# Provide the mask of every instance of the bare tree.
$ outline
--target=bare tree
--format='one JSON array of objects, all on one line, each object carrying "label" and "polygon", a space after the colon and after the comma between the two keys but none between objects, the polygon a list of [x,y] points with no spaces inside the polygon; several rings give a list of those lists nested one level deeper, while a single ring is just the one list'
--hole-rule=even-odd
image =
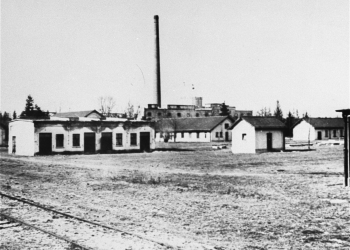
[{"label": "bare tree", "polygon": [[135,109],[133,104],[129,101],[126,109],[125,112],[127,118],[135,118]]},{"label": "bare tree", "polygon": [[257,111],[257,116],[272,116],[272,114],[270,108],[265,107],[261,109],[262,110]]},{"label": "bare tree", "polygon": [[109,96],[100,96],[98,99],[99,107],[100,107],[99,109],[102,114],[108,117],[110,116],[112,111],[115,106],[116,103],[113,97]]}]

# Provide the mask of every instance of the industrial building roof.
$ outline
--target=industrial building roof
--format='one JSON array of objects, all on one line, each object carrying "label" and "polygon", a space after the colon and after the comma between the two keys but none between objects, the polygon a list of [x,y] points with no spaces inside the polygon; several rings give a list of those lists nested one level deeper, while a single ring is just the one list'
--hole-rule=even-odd
[{"label": "industrial building roof", "polygon": [[53,116],[62,118],[79,117],[87,117],[91,114],[93,113],[97,113],[100,117],[103,117],[103,115],[97,111],[95,110],[90,110],[86,111],[76,111],[60,113],[57,113]]},{"label": "industrial building roof", "polygon": [[229,129],[232,129],[239,123],[243,120],[247,122],[257,129],[284,129],[286,125],[275,117],[270,117],[246,116],[238,119]]},{"label": "industrial building roof", "polygon": [[217,125],[221,124],[224,120],[229,119],[232,121],[234,119],[229,116],[210,116],[212,117],[178,118],[167,118],[159,120],[156,123],[156,131],[162,131],[166,130],[166,131],[170,132],[179,131],[177,132],[186,131],[207,131],[209,132],[214,129]]},{"label": "industrial building roof", "polygon": [[320,129],[325,128],[323,129],[329,128],[327,129],[336,128],[344,128],[344,120],[341,118],[304,118],[294,125],[294,127],[304,120],[310,124],[317,129],[317,128]]}]

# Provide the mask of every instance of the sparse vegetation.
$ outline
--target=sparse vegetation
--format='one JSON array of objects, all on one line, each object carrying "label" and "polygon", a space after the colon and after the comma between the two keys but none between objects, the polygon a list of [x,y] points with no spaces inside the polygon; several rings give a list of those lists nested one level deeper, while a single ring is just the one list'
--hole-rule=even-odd
[{"label": "sparse vegetation", "polygon": [[[26,197],[41,203],[57,206],[69,206],[72,214],[83,214],[88,218],[96,219],[136,233],[153,235],[159,240],[174,239],[183,249],[204,249],[205,245],[217,249],[297,249],[301,248],[318,249],[336,248],[345,249],[350,245],[349,217],[348,208],[350,199],[348,191],[342,187],[342,147],[322,147],[314,151],[305,152],[250,154],[232,155],[229,149],[214,151],[204,144],[196,144],[195,151],[183,151],[155,152],[151,154],[93,155],[50,156],[30,158],[2,155],[0,182],[10,185],[11,189],[2,188],[3,191],[16,193],[25,190]],[[175,143],[181,149],[188,148],[189,144]]]}]

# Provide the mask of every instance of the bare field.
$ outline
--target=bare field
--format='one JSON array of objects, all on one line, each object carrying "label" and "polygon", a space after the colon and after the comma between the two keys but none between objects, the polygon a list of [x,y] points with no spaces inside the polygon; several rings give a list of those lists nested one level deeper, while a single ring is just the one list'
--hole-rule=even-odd
[{"label": "bare field", "polygon": [[186,249],[350,249],[350,189],[343,188],[343,151],[341,146],[318,148],[314,151],[300,152],[233,155],[229,149],[219,150],[212,150],[208,144],[165,144],[160,146],[171,151],[157,151],[152,153],[79,155],[65,155],[26,157],[12,156],[2,152],[0,173],[1,191],[8,193],[17,194],[88,219],[94,220],[140,234]]}]

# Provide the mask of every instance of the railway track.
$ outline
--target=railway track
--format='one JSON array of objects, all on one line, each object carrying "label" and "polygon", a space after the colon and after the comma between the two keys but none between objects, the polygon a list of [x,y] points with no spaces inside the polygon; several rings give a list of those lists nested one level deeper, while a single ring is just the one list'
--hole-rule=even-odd
[{"label": "railway track", "polygon": [[[177,247],[136,234],[124,231],[124,230],[105,225],[66,213],[49,208],[45,206],[25,199],[0,192],[1,200],[0,219],[5,225],[19,226],[23,228],[27,228],[38,231],[42,234],[48,235],[56,240],[63,242],[59,249],[79,250],[130,249],[177,249]],[[0,230],[6,230],[7,227],[1,228],[0,222]]]}]

